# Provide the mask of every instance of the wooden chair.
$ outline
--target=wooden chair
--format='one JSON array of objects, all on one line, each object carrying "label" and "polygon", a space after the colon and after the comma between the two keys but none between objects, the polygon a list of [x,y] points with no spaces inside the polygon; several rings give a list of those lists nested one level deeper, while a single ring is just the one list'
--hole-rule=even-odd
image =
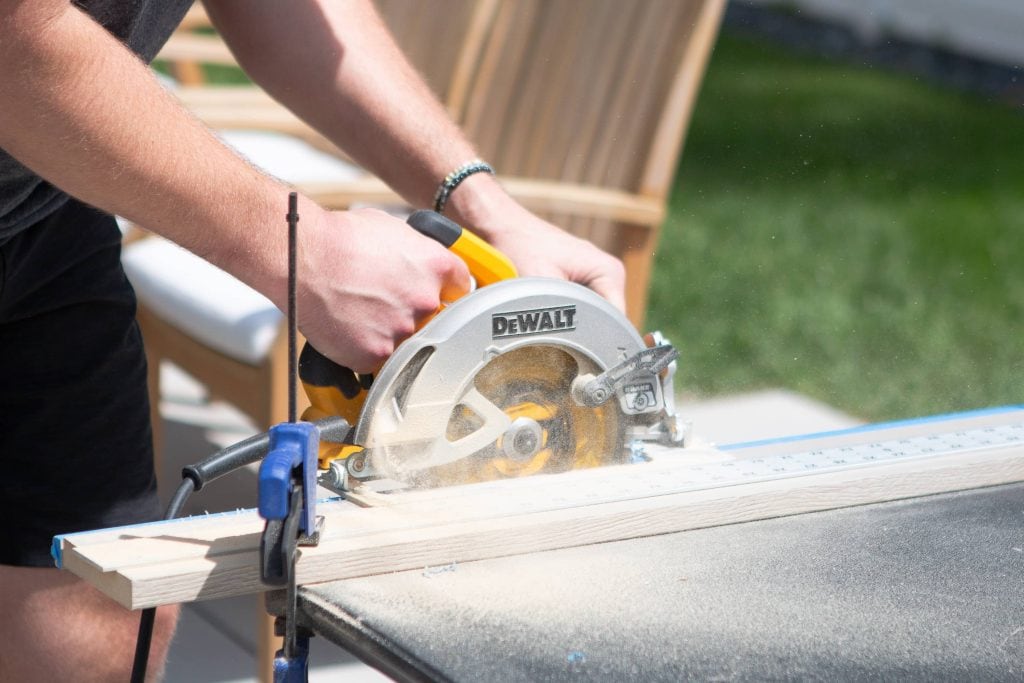
[{"label": "wooden chair", "polygon": [[[624,3],[617,0],[589,0],[584,6],[572,0],[511,0],[495,5],[480,59],[465,83],[457,82],[459,96],[448,99],[449,109],[482,154],[498,171],[505,188],[521,203],[573,233],[585,237],[624,261],[627,272],[627,313],[636,326],[642,327],[653,258],[673,179],[699,86],[720,24],[726,0],[648,0]],[[371,179],[342,187],[318,182],[302,185],[305,191],[326,205],[342,205],[359,197],[385,202],[397,199],[381,182]]]}]

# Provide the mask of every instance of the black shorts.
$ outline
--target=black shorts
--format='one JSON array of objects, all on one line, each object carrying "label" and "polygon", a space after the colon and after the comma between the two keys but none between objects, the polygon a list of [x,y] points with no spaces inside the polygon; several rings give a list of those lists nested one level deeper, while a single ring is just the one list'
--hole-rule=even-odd
[{"label": "black shorts", "polygon": [[72,200],[54,214],[0,245],[0,565],[53,566],[50,550],[53,535],[158,519],[161,511],[156,491],[143,345],[135,319],[135,297],[120,265],[120,232],[111,216]]}]

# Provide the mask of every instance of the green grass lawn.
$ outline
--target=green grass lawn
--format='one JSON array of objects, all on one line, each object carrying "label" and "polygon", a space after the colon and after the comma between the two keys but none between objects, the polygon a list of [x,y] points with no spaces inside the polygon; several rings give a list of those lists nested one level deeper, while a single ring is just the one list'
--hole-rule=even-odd
[{"label": "green grass lawn", "polygon": [[807,57],[725,33],[716,48],[695,113],[657,257],[647,327],[664,331],[683,352],[678,387],[705,395],[781,386],[803,392],[866,419],[881,420],[1024,401],[1024,114],[1007,106],[935,87],[886,71]]}]

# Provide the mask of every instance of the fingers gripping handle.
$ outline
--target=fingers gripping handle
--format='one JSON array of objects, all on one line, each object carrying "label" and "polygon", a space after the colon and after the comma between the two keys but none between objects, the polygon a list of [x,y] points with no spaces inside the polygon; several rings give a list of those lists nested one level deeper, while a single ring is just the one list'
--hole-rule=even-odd
[{"label": "fingers gripping handle", "polygon": [[[340,415],[354,425],[373,376],[358,375],[326,358],[307,343],[302,351],[299,363],[299,375],[313,408],[312,416]],[[505,255],[453,221],[433,211],[423,210],[414,212],[406,222],[423,235],[432,238],[464,261],[479,287],[518,276],[515,267]]]}]

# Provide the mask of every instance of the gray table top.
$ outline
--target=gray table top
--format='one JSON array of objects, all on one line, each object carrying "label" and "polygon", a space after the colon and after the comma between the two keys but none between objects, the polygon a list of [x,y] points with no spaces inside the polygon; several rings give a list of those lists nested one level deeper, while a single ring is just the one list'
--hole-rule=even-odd
[{"label": "gray table top", "polygon": [[300,613],[307,626],[398,678],[456,680],[714,680],[815,679],[1024,680],[1024,484],[972,491],[686,532],[309,586],[300,589]]}]

